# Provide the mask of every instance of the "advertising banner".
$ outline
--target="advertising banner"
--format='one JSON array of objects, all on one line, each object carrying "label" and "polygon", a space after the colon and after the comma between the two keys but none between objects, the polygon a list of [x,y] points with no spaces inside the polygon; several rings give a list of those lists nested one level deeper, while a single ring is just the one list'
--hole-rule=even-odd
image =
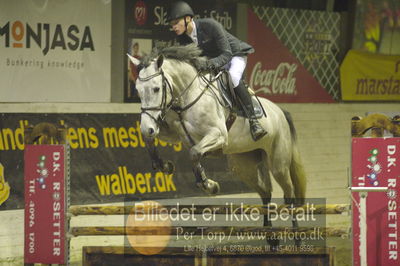
[{"label": "advertising banner", "polygon": [[299,103],[314,102],[334,102],[332,97],[307,70],[301,63],[278,38],[269,27],[264,24],[251,9],[248,9],[248,42],[254,47],[256,52],[248,56],[247,75],[250,87],[259,95],[261,95],[275,102],[295,102]]},{"label": "advertising banner", "polygon": [[[16,209],[23,208],[23,172],[24,130],[29,124],[36,125],[42,122],[53,123],[57,125],[64,124],[67,128],[67,136],[70,148],[71,194],[71,204],[94,204],[151,199],[178,198],[192,196],[207,196],[204,192],[196,186],[188,150],[180,143],[172,144],[156,139],[155,144],[163,159],[172,161],[175,165],[175,172],[171,175],[166,175],[158,170],[154,170],[140,131],[140,114],[28,114],[8,113],[0,116],[0,161],[4,169],[4,181],[2,187],[6,187],[3,198],[9,194],[8,198],[0,206],[0,210]],[[249,192],[248,188],[230,173],[226,158],[222,155],[220,158],[204,159],[203,165],[209,177],[220,183],[221,194]]]},{"label": "advertising banner", "polygon": [[341,86],[343,100],[360,101],[400,101],[400,56],[380,55],[362,51],[350,50],[347,54],[340,68]]},{"label": "advertising banner", "polygon": [[[368,192],[366,199],[366,220],[367,224],[363,225],[360,221],[360,198],[358,192],[353,192],[352,195],[354,200],[352,209],[353,211],[353,266],[361,265],[361,254],[366,251],[367,255],[367,265],[399,265],[399,241],[400,237],[399,233],[400,223],[398,207],[400,203],[399,197],[400,189],[400,150],[400,138],[353,138],[352,143],[352,187],[388,187],[388,192]],[[367,231],[365,239],[361,233],[362,229]]]},{"label": "advertising banner", "polygon": [[25,241],[24,258],[26,263],[65,264],[67,253],[65,249],[66,245],[66,219],[65,215],[67,206],[65,198],[66,167],[65,163],[66,155],[65,145],[27,145],[25,148],[24,158],[25,188]]},{"label": "advertising banner", "polygon": [[17,1],[0,1],[0,55],[0,78],[1,102],[110,102],[111,75],[110,71],[111,53],[111,1],[96,0],[92,1],[68,0],[40,1],[21,0]]},{"label": "advertising banner", "polygon": [[353,49],[359,49],[370,52],[375,53],[392,55],[396,55],[400,54],[400,28],[400,6],[398,0],[387,0],[383,1],[377,0],[358,0],[357,5],[355,9],[354,30],[352,43]]},{"label": "advertising banner", "polygon": [[[153,41],[152,46],[161,47],[174,44],[174,40],[176,36],[174,32],[170,30],[170,27],[167,21],[168,11],[169,6],[176,0],[169,0],[165,1],[159,0],[136,0],[132,1],[126,1],[126,25],[128,37],[133,38],[141,38],[150,39]],[[194,14],[194,18],[212,18],[219,22],[228,31],[234,34],[236,33],[236,3],[221,5],[212,0],[205,0],[203,1],[192,1],[188,2],[192,7]]]},{"label": "advertising banner", "polygon": [[[177,44],[175,41],[176,34],[171,30],[167,21],[168,9],[171,3],[175,2],[175,0],[126,0],[126,17],[127,52],[134,57],[140,59],[145,55],[150,53],[153,47],[163,47]],[[204,0],[202,1],[189,1],[196,18],[201,18],[210,17],[221,23],[226,30],[234,34],[236,33],[236,3],[225,3],[222,5],[213,0]],[[128,69],[125,84],[125,101],[132,102],[139,102],[139,100],[135,86],[136,75],[136,68],[127,58],[126,63]]]}]

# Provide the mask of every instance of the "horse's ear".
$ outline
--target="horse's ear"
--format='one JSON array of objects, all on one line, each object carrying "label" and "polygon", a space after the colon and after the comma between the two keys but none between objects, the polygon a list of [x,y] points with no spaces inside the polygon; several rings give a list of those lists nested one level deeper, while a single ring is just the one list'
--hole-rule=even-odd
[{"label": "horse's ear", "polygon": [[140,64],[140,60],[139,60],[136,58],[128,54],[127,55],[132,63],[136,66],[138,66]]},{"label": "horse's ear", "polygon": [[162,65],[164,60],[164,56],[161,54],[160,54],[157,59],[157,65],[159,69]]}]

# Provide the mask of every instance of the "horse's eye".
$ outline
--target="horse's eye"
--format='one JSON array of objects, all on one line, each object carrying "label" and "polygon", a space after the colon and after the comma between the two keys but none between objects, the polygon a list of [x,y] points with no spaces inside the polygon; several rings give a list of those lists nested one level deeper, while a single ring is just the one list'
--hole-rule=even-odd
[{"label": "horse's eye", "polygon": [[153,87],[153,91],[156,93],[159,92],[160,88],[159,87],[155,87],[154,89]]}]

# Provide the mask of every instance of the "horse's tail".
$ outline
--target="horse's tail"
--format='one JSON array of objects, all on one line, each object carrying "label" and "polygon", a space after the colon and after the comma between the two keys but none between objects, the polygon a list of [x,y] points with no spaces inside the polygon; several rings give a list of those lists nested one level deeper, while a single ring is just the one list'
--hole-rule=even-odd
[{"label": "horse's tail", "polygon": [[297,136],[293,121],[291,116],[288,111],[283,110],[284,114],[289,126],[291,135],[292,143],[292,158],[290,168],[290,174],[292,183],[294,187],[294,191],[297,203],[300,204],[304,204],[305,199],[306,195],[306,176],[297,145]]}]

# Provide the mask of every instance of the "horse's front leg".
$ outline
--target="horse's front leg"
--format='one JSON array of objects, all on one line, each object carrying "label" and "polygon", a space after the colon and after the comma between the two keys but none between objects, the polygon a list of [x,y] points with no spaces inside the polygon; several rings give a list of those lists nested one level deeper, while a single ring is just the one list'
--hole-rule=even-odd
[{"label": "horse's front leg", "polygon": [[193,171],[196,178],[196,184],[204,191],[209,194],[216,194],[219,192],[220,188],[218,183],[208,178],[202,165],[201,164],[201,160],[207,152],[210,152],[222,148],[222,146],[226,141],[226,135],[221,134],[221,131],[217,129],[212,129],[207,135],[203,137],[200,142],[193,146],[190,150],[191,159],[193,164]]},{"label": "horse's front leg", "polygon": [[216,194],[220,191],[220,188],[219,183],[208,178],[207,177],[203,168],[200,162],[196,163],[198,164],[194,164],[193,169],[194,174],[196,178],[196,182],[197,186],[207,193],[211,195],[215,195]]},{"label": "horse's front leg", "polygon": [[152,162],[152,166],[154,170],[160,170],[164,173],[169,175],[173,173],[175,169],[175,168],[174,164],[170,161],[169,160],[165,161],[161,158],[159,153],[157,149],[154,144],[154,140],[152,139],[145,139],[146,147],[147,150],[149,155]]}]

